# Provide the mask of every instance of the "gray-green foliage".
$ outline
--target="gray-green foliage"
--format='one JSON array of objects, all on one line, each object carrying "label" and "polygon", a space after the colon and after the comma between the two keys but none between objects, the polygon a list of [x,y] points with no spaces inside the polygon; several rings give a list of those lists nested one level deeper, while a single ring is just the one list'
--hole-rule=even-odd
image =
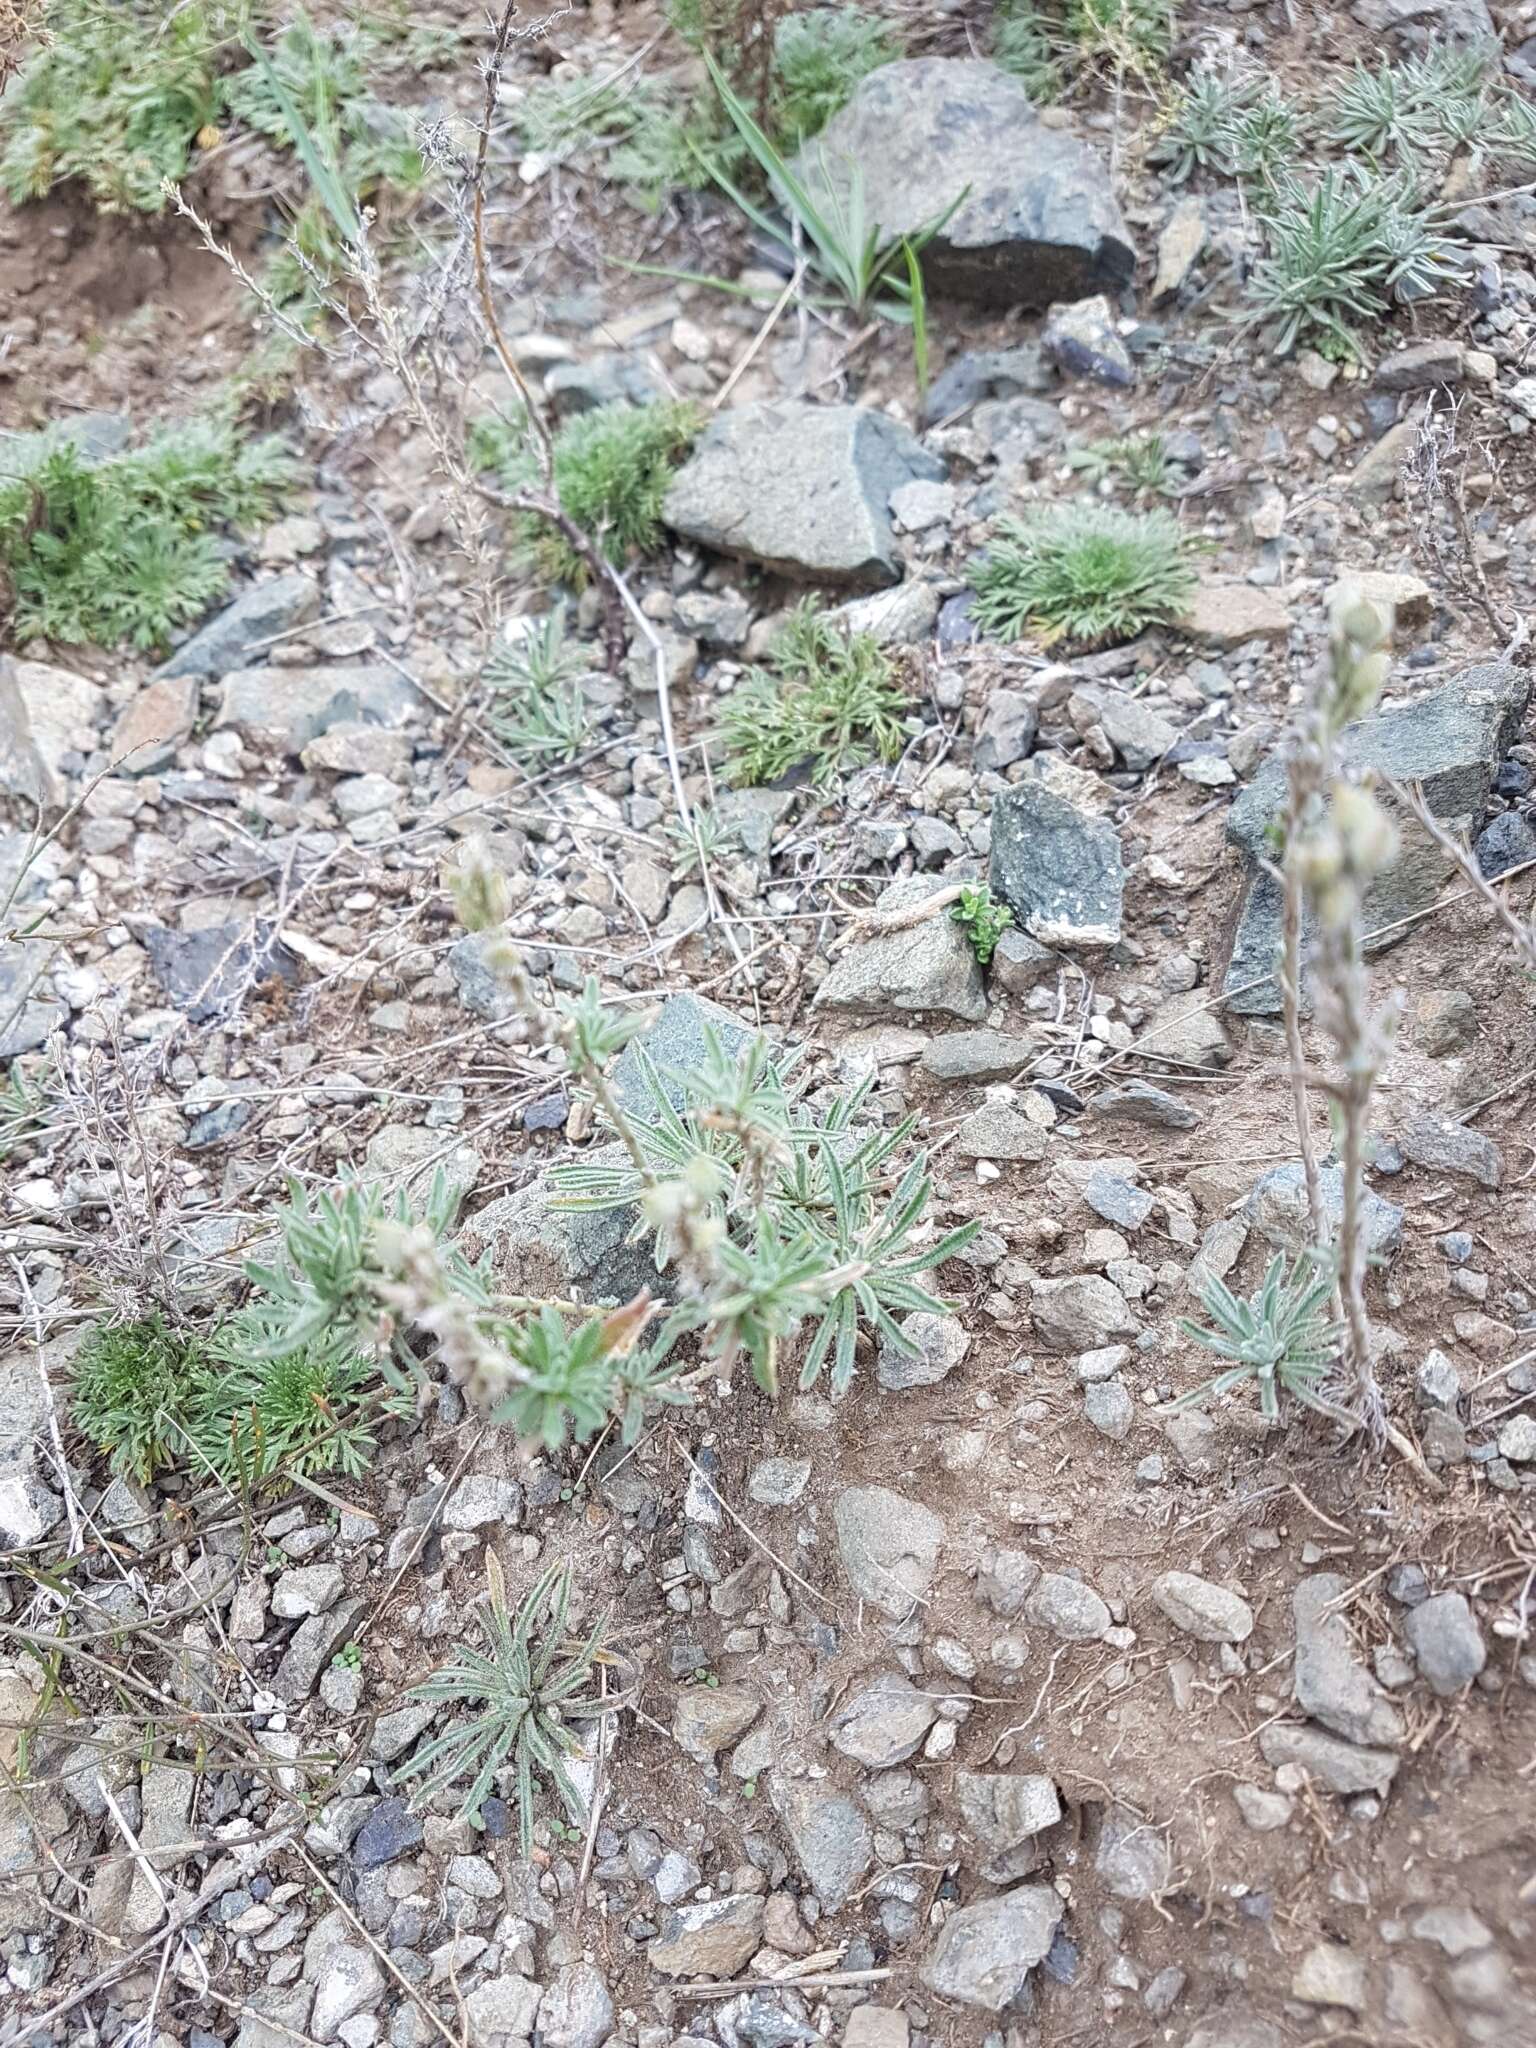
[{"label": "gray-green foliage", "polygon": [[1246,1302],[1234,1294],[1222,1280],[1212,1275],[1201,1292],[1202,1303],[1216,1327],[1210,1329],[1184,1318],[1182,1330],[1206,1349],[1231,1362],[1225,1370],[1172,1405],[1175,1410],[1202,1404],[1252,1379],[1258,1388],[1262,1416],[1271,1421],[1279,1419],[1281,1394],[1349,1424],[1354,1420],[1322,1391],[1338,1359],[1342,1332],[1332,1314],[1331,1303],[1337,1282],[1332,1264],[1315,1254],[1300,1254],[1289,1268],[1281,1254],[1272,1259],[1260,1286]]},{"label": "gray-green foliage", "polygon": [[969,564],[974,619],[989,633],[1009,642],[1030,633],[1046,646],[1062,642],[1081,647],[1111,645],[1134,637],[1148,626],[1175,620],[1194,591],[1193,544],[1173,515],[1159,509],[1133,513],[1115,507],[1080,504],[1037,511],[1023,519],[1000,520],[983,554]]},{"label": "gray-green foliage", "polygon": [[530,766],[574,759],[589,742],[594,721],[580,682],[585,666],[578,648],[568,640],[563,609],[556,608],[527,627],[518,639],[500,641],[487,664],[483,678],[490,694],[487,713],[492,729],[515,759]]},{"label": "gray-green foliage", "polygon": [[419,1780],[416,1804],[469,1782],[458,1807],[461,1814],[477,1820],[502,1771],[510,1771],[523,1858],[532,1854],[535,1793],[539,1779],[552,1786],[573,1821],[585,1820],[585,1807],[567,1768],[581,1748],[573,1724],[600,1717],[612,1708],[589,1692],[593,1669],[602,1656],[606,1624],[601,1616],[582,1639],[566,1633],[573,1585],[569,1568],[554,1565],[541,1574],[514,1613],[509,1606],[501,1568],[493,1552],[486,1553],[490,1595],[484,1613],[487,1650],[460,1647],[456,1659],[409,1692],[411,1701],[468,1708],[467,1717],[417,1750],[408,1771]]},{"label": "gray-green foliage", "polygon": [[1421,202],[1413,173],[1377,177],[1352,165],[1325,171],[1311,186],[1289,177],[1276,184],[1262,213],[1268,252],[1255,267],[1248,289],[1254,319],[1270,324],[1275,352],[1285,354],[1301,341],[1314,340],[1334,353],[1360,355],[1356,324],[1381,318],[1394,305],[1425,299],[1464,269],[1464,259]]},{"label": "gray-green foliage", "polygon": [[1159,77],[1171,50],[1174,15],[1166,0],[1004,0],[994,16],[991,54],[1000,67],[1020,78],[1031,98],[1040,103],[1055,100],[1089,75],[1128,76],[1147,84]]},{"label": "gray-green foliage", "polygon": [[273,512],[296,471],[291,458],[275,437],[249,437],[228,417],[187,421],[163,427],[140,447],[94,460],[57,430],[25,438],[0,455],[0,598],[9,594],[15,637],[42,636],[62,644],[129,642],[144,649],[163,645],[174,629],[198,619],[227,589],[229,570],[217,528],[255,523]]},{"label": "gray-green foliage", "polygon": [[894,760],[904,745],[911,702],[901,684],[899,662],[868,633],[850,633],[805,599],[788,617],[763,664],[749,671],[725,702],[720,723],[727,754],[726,779],[741,787],[773,782],[796,769],[805,769],[818,787],[827,785],[840,773],[872,759]]},{"label": "gray-green foliage", "polygon": [[662,1341],[698,1329],[723,1363],[742,1350],[764,1388],[776,1391],[783,1347],[804,1336],[799,1383],[812,1385],[830,1360],[832,1390],[842,1392],[853,1378],[859,1329],[908,1356],[916,1349],[894,1319],[913,1311],[942,1312],[945,1305],[922,1284],[923,1277],[968,1245],[978,1226],[970,1223],[935,1240],[921,1229],[933,1193],[924,1153],[897,1166],[916,1126],[913,1118],[884,1131],[867,1121],[871,1079],[817,1112],[806,1103],[790,1057],[775,1059],[762,1039],[735,1059],[709,1034],[705,1058],[697,1072],[660,1071],[640,1047],[632,1055],[647,1101],[627,1118],[645,1164],[589,1164],[557,1169],[554,1177],[566,1207],[603,1210],[641,1203],[642,1228],[655,1229],[658,1266],[707,1239],[713,1279],[671,1312]]}]

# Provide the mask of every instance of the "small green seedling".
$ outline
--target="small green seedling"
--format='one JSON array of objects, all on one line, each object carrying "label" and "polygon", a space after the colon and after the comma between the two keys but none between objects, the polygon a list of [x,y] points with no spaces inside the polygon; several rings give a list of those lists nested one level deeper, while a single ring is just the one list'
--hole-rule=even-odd
[{"label": "small green seedling", "polygon": [[1015,921],[1011,910],[995,898],[989,884],[962,885],[958,902],[951,908],[951,918],[963,927],[979,965],[986,967],[993,957],[999,938]]}]

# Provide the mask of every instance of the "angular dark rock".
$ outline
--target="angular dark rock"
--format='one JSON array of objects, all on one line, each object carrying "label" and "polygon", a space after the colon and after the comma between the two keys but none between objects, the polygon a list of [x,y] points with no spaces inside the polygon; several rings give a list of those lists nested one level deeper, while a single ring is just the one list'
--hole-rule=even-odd
[{"label": "angular dark rock", "polygon": [[864,586],[892,585],[901,575],[889,505],[892,490],[913,479],[942,480],[945,470],[895,418],[869,408],[783,401],[747,405],[718,415],[705,432],[668,490],[663,517],[673,530],[719,552],[752,560],[789,577]]},{"label": "angular dark rock", "polygon": [[994,802],[989,877],[993,892],[1007,904],[1026,933],[1046,945],[1101,949],[1116,945],[1121,935],[1124,872],[1119,837],[1110,821],[1089,815],[1039,782],[1024,781],[1003,792]]},{"label": "angular dark rock", "polygon": [[1018,81],[991,63],[974,59],[920,58],[886,64],[861,81],[849,103],[799,155],[794,169],[827,204],[847,209],[853,165],[858,165],[869,219],[891,235],[916,235],[958,200],[954,212],[923,249],[929,292],[1031,309],[1122,289],[1131,281],[1136,257],[1103,160],[1062,128],[1043,124]]},{"label": "angular dark rock", "polygon": [[[1444,687],[1420,699],[1388,707],[1346,729],[1338,748],[1345,765],[1421,786],[1429,811],[1456,836],[1474,831],[1486,805],[1494,774],[1518,732],[1531,689],[1529,673],[1500,662],[1468,667]],[[1268,857],[1270,828],[1284,812],[1286,770],[1278,752],[1267,760],[1231,806],[1227,836],[1243,852],[1248,866],[1247,890],[1225,980],[1229,1008],[1251,1015],[1276,1014],[1281,1006],[1275,971],[1280,951],[1280,888],[1260,864]],[[1364,914],[1367,952],[1381,951],[1406,934],[1399,921],[1432,904],[1454,863],[1410,818],[1398,816],[1401,846],[1398,856],[1367,892]]]}]

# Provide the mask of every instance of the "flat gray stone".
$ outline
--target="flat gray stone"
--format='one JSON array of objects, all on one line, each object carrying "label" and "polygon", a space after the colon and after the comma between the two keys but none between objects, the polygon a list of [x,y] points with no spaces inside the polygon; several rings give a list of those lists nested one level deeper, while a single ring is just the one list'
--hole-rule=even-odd
[{"label": "flat gray stone", "polygon": [[603,1974],[589,1962],[576,1962],[562,1969],[545,1991],[538,2012],[538,2032],[543,2048],[601,2048],[613,2031],[616,2014],[613,1999]]},{"label": "flat gray stone", "polygon": [[1048,1133],[1015,1109],[1001,1103],[983,1103],[956,1129],[952,1142],[952,1151],[959,1158],[1036,1163],[1044,1158],[1048,1147]]},{"label": "flat gray stone", "polygon": [[[654,1294],[665,1294],[668,1276],[658,1273],[649,1240],[634,1244],[626,1242],[639,1214],[633,1206],[601,1211],[575,1211],[559,1207],[559,1192],[546,1174],[540,1174],[525,1188],[491,1202],[465,1222],[458,1242],[472,1261],[489,1252],[494,1282],[502,1291],[539,1297],[576,1297],[590,1301],[627,1301],[648,1286]],[[616,1143],[600,1147],[587,1164],[627,1165],[629,1155]]]},{"label": "flat gray stone", "polygon": [[398,729],[424,708],[424,699],[397,671],[383,665],[338,663],[328,666],[240,669],[226,675],[217,727],[234,726],[253,741],[297,757],[313,739],[337,725],[363,723]]},{"label": "flat gray stone", "polygon": [[1136,1336],[1139,1326],[1123,1294],[1110,1280],[1097,1274],[1079,1274],[1034,1282],[1031,1293],[1030,1315],[1035,1334],[1044,1348],[1054,1351],[1075,1353],[1102,1348],[1116,1341]]},{"label": "flat gray stone", "polygon": [[871,1769],[889,1769],[915,1754],[938,1717],[937,1702],[900,1672],[880,1675],[847,1698],[827,1724],[828,1737],[838,1752]]},{"label": "flat gray stone", "polygon": [[877,1355],[877,1378],[881,1386],[891,1390],[903,1390],[940,1383],[964,1361],[972,1341],[957,1317],[916,1310],[905,1317],[898,1326],[915,1351],[901,1351],[887,1336],[882,1336]]},{"label": "flat gray stone", "polygon": [[[1499,662],[1468,667],[1445,686],[1413,702],[1395,704],[1347,728],[1338,745],[1345,766],[1420,785],[1429,811],[1457,836],[1473,833],[1485,809],[1495,770],[1518,734],[1530,692],[1530,673]],[[1286,793],[1283,756],[1271,754],[1230,808],[1226,832],[1248,862],[1249,878],[1225,983],[1229,1007],[1244,1014],[1269,1015],[1279,1012],[1280,888],[1258,865],[1267,856],[1269,827],[1283,814]],[[1455,864],[1409,817],[1398,816],[1401,852],[1366,894],[1363,921],[1369,952],[1380,951],[1407,934],[1404,928],[1382,929],[1431,905]]]},{"label": "flat gray stone", "polygon": [[1255,1617],[1249,1604],[1231,1590],[1188,1572],[1173,1570],[1161,1574],[1151,1585],[1153,1601],[1178,1630],[1200,1642],[1235,1644],[1246,1641],[1252,1632]]},{"label": "flat gray stone", "polygon": [[1329,1611],[1347,1591],[1347,1580],[1335,1573],[1315,1573],[1297,1583],[1292,1601],[1297,1640],[1294,1673],[1294,1694],[1304,1713],[1347,1740],[1362,1745],[1395,1748],[1404,1738],[1402,1717],[1365,1665],[1356,1658],[1346,1613]]},{"label": "flat gray stone", "polygon": [[920,58],[885,64],[862,80],[850,100],[795,160],[796,173],[829,205],[848,211],[853,165],[858,165],[868,218],[892,236],[918,234],[958,199],[954,213],[922,250],[929,292],[1034,310],[1099,291],[1119,292],[1130,283],[1136,258],[1104,161],[1061,127],[1044,125],[1017,79],[987,61],[957,58]]},{"label": "flat gray stone", "polygon": [[[1299,1160],[1268,1169],[1256,1182],[1244,1204],[1244,1216],[1269,1244],[1279,1250],[1301,1251],[1314,1241],[1307,1210],[1304,1170]],[[1390,1257],[1403,1246],[1404,1213],[1397,1205],[1367,1189],[1362,1211],[1367,1250],[1371,1256]],[[1335,1165],[1320,1168],[1320,1190],[1330,1227],[1336,1230],[1342,1215],[1342,1170]]]},{"label": "flat gray stone", "polygon": [[999,794],[993,805],[989,880],[994,893],[1009,906],[1025,933],[1045,945],[1103,950],[1116,944],[1121,936],[1124,873],[1119,837],[1109,820],[1088,815],[1041,783],[1026,780]]},{"label": "flat gray stone", "polygon": [[646,1949],[646,1958],[653,1969],[671,1978],[735,1978],[762,1945],[764,1904],[760,1896],[745,1894],[678,1906],[665,1915],[659,1932]]},{"label": "flat gray stone", "polygon": [[923,1071],[935,1079],[948,1083],[971,1082],[980,1084],[1014,1079],[1038,1052],[1037,1041],[1027,1036],[984,1029],[944,1034],[929,1041],[918,1061]]},{"label": "flat gray stone", "polygon": [[1066,1641],[1079,1642],[1100,1640],[1112,1619],[1108,1606],[1097,1592],[1084,1582],[1061,1573],[1043,1573],[1026,1599],[1023,1612],[1026,1620]]},{"label": "flat gray stone", "polygon": [[1394,1750],[1354,1744],[1312,1725],[1275,1723],[1259,1732],[1259,1747],[1267,1762],[1276,1767],[1293,1762],[1326,1787],[1344,1797],[1367,1792],[1385,1794],[1398,1770],[1400,1759]]},{"label": "flat gray stone", "polygon": [[279,635],[318,616],[321,590],[314,578],[301,570],[291,570],[252,585],[180,646],[156,671],[160,676],[217,678],[241,667],[248,656]]},{"label": "flat gray stone", "polygon": [[1163,1830],[1126,1808],[1112,1805],[1104,1815],[1094,1856],[1094,1868],[1113,1896],[1130,1901],[1156,1899],[1171,1888],[1175,1868]]},{"label": "flat gray stone", "polygon": [[955,1775],[955,1793],[963,1822],[969,1831],[993,1853],[1007,1853],[1059,1822],[1062,1810],[1055,1782],[1047,1775],[960,1770]]},{"label": "flat gray stone", "polygon": [[945,1532],[943,1521],[926,1506],[879,1486],[844,1490],[834,1505],[834,1522],[844,1571],[855,1593],[894,1619],[904,1619],[932,1582]]},{"label": "flat gray stone", "polygon": [[708,427],[668,490],[663,516],[671,529],[720,553],[748,559],[792,578],[869,587],[894,584],[901,574],[889,504],[892,491],[910,480],[943,480],[944,465],[926,452],[907,429],[884,413],[858,406],[820,406],[798,401],[767,401],[723,412]]},{"label": "flat gray stone", "polygon": [[663,1093],[673,1108],[682,1108],[687,1096],[681,1076],[697,1074],[706,1058],[706,1038],[711,1035],[727,1055],[738,1062],[758,1033],[720,1005],[686,991],[667,998],[650,1025],[627,1045],[614,1065],[611,1079],[622,1108],[652,1121],[659,1112],[643,1079],[638,1049],[642,1049],[658,1073]]},{"label": "flat gray stone", "polygon": [[[883,1017],[928,1014],[948,1016],[970,1023],[981,1023],[988,1010],[981,970],[963,931],[943,907],[917,922],[871,936],[837,955],[816,993],[814,1007],[853,1015]],[[890,885],[877,906],[882,913],[908,910],[936,895],[938,886],[930,877],[910,875]]]},{"label": "flat gray stone", "polygon": [[1464,1175],[1474,1179],[1487,1189],[1497,1189],[1502,1182],[1503,1164],[1499,1148],[1485,1134],[1469,1126],[1427,1113],[1413,1119],[1395,1133],[1399,1148],[1409,1161],[1430,1171]]},{"label": "flat gray stone", "polygon": [[1023,1885],[996,1896],[977,1900],[950,1915],[921,1971],[922,1981],[936,1995],[998,2014],[1016,2004],[1026,1990],[1029,1973],[1047,1954],[1064,1912],[1064,1903],[1051,1886]]},{"label": "flat gray stone", "polygon": [[70,779],[63,766],[65,755],[89,751],[97,715],[106,700],[101,686],[62,668],[0,654],[0,795],[18,796],[49,811],[68,801]]},{"label": "flat gray stone", "polygon": [[774,1772],[770,1796],[801,1867],[826,1911],[839,1911],[874,1862],[873,1836],[867,1819],[855,1801],[823,1781],[785,1778]]},{"label": "flat gray stone", "polygon": [[1466,1596],[1456,1591],[1437,1594],[1407,1612],[1403,1629],[1417,1660],[1419,1672],[1435,1693],[1443,1697],[1454,1696],[1474,1681],[1487,1664],[1487,1648],[1479,1625]]}]

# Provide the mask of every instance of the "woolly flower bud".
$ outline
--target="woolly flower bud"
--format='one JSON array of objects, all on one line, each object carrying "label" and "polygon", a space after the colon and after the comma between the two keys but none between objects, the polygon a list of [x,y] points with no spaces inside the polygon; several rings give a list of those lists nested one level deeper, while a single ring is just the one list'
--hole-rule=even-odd
[{"label": "woolly flower bud", "polygon": [[460,921],[468,932],[482,931],[502,924],[509,914],[511,905],[507,878],[491,857],[483,839],[470,839],[462,846],[456,863],[445,868],[443,878]]},{"label": "woolly flower bud", "polygon": [[1356,876],[1369,878],[1380,873],[1396,855],[1399,836],[1393,821],[1369,789],[1346,782],[1336,782],[1332,794],[1332,812],[1345,863]]},{"label": "woolly flower bud", "polygon": [[1333,612],[1333,629],[1336,634],[1349,640],[1364,651],[1379,648],[1387,639],[1391,626],[1390,616],[1366,598],[1357,587],[1347,585],[1336,602]]}]

